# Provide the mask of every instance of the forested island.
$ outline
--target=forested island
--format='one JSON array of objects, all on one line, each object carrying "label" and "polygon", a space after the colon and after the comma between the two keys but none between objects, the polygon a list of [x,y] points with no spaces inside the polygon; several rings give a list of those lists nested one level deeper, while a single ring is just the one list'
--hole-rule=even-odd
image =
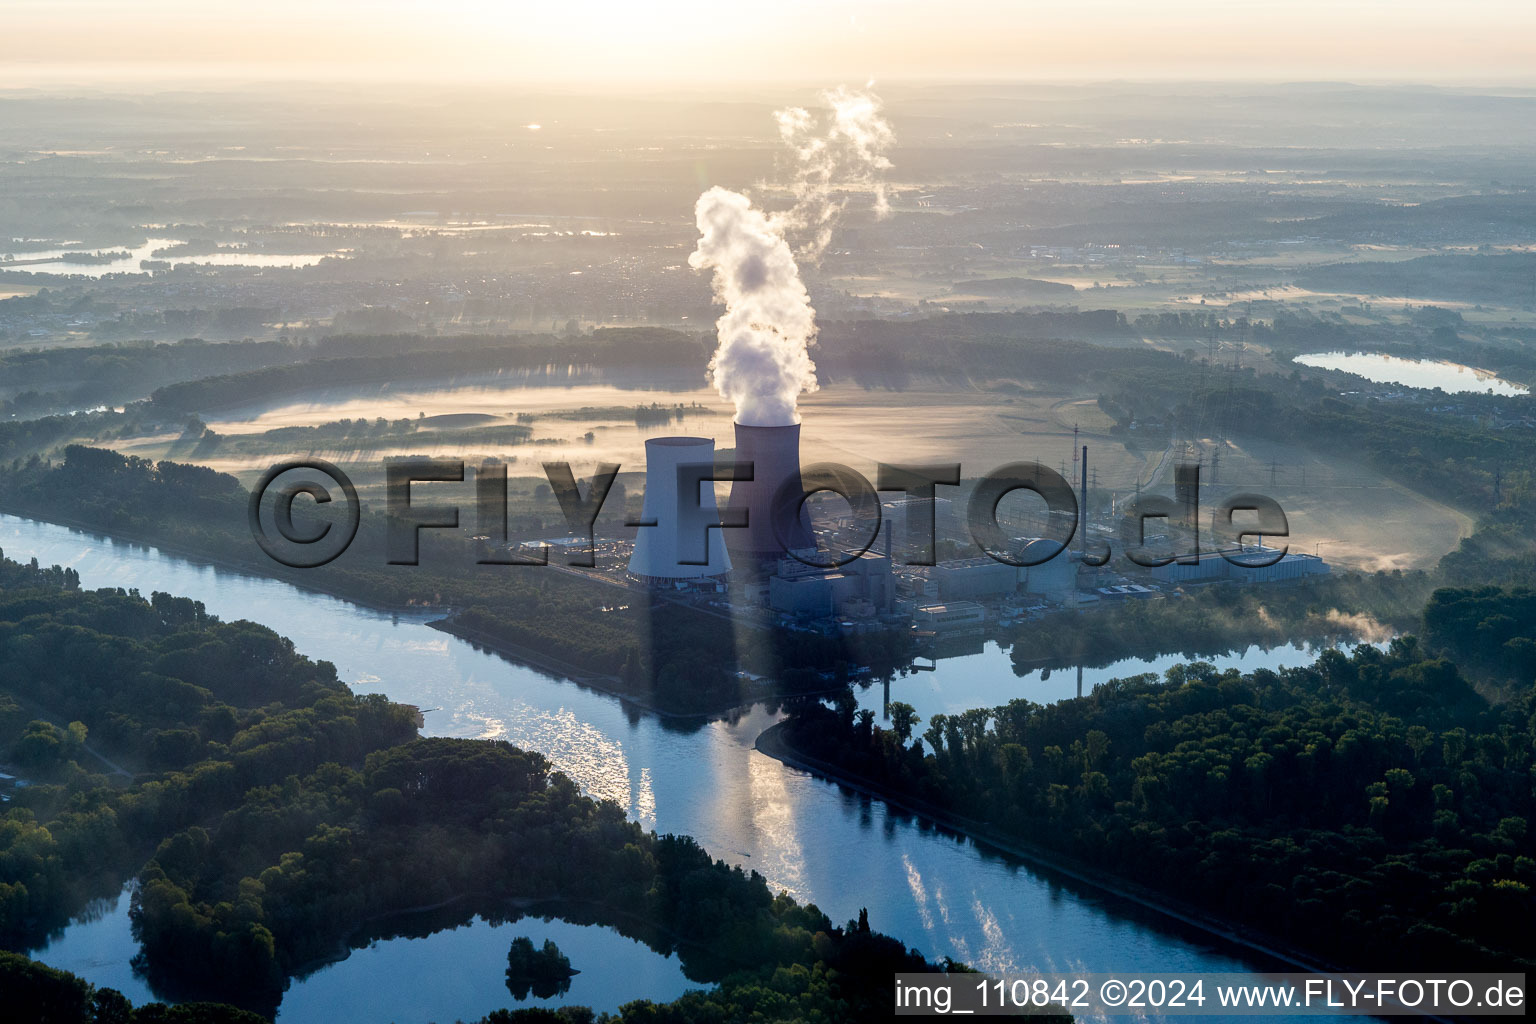
[{"label": "forested island", "polygon": [[531,939],[524,935],[514,939],[509,950],[506,977],[507,987],[515,999],[522,1001],[531,993],[538,998],[549,998],[569,990],[571,976],[580,972],[572,968],[569,958],[563,954],[552,940],[545,940],[541,948],[535,948]]}]

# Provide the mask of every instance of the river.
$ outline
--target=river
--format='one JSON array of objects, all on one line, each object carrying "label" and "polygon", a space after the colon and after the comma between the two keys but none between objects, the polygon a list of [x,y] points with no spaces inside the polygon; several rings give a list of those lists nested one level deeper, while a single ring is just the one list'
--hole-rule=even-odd
[{"label": "river", "polygon": [[[594,796],[615,800],[646,828],[693,835],[716,857],[763,874],[771,886],[817,905],[835,921],[847,921],[867,906],[871,924],[934,957],[949,955],[986,970],[1242,971],[1257,963],[1241,950],[1134,904],[984,851],[969,840],[936,831],[870,800],[787,767],[753,749],[755,739],[776,717],[760,707],[730,720],[688,729],[626,708],[615,698],[518,666],[429,627],[426,617],[382,613],[276,581],[215,569],[140,546],[115,542],[62,527],[0,514],[0,545],[8,557],[74,567],[87,588],[113,586],[190,596],[226,620],[249,618],[289,637],[303,654],[331,661],[352,687],[425,708],[428,735],[501,738],[541,752]],[[361,1008],[398,994],[400,1006],[430,1006],[437,1020],[480,1016],[480,999],[468,997],[459,971],[371,969],[366,950],[294,984],[279,1015],[284,1024],[319,1024],[336,1018],[325,1009],[352,992]],[[123,987],[138,1001],[149,995],[123,968],[135,950],[120,906],[75,924],[36,956],[99,983]],[[958,659],[893,685],[963,690],[979,663]],[[994,662],[981,704],[996,703],[1005,656],[989,647]],[[491,937],[500,958],[525,921]],[[421,955],[455,931],[412,941]],[[403,1010],[391,1015],[402,1024],[429,1019]],[[328,988],[324,999],[305,995],[320,978]],[[1253,664],[1278,664],[1268,655]]]}]

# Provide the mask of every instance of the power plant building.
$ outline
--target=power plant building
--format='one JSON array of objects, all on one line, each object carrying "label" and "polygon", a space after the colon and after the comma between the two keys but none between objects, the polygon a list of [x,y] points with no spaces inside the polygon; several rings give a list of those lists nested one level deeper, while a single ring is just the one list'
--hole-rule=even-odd
[{"label": "power plant building", "polygon": [[937,634],[952,635],[981,634],[986,626],[986,609],[976,602],[960,601],[944,604],[923,606],[917,609],[914,618],[914,626],[919,630]]},{"label": "power plant building", "polygon": [[779,573],[769,579],[768,601],[771,608],[787,614],[819,617],[877,611],[889,611],[893,605],[895,593],[890,561],[882,555],[867,553],[830,571],[791,561],[781,562]]},{"label": "power plant building", "polygon": [[1153,567],[1150,571],[1152,576],[1162,582],[1183,583],[1210,582],[1227,578],[1229,565],[1219,552],[1207,551],[1200,554],[1197,561],[1192,563],[1171,562],[1165,565]]},{"label": "power plant building", "polygon": [[945,602],[1003,597],[1016,592],[1020,579],[1021,569],[985,555],[972,558],[940,562],[930,569],[930,579],[934,582],[939,600]]},{"label": "power plant building", "polygon": [[1077,588],[1078,562],[1068,550],[1062,548],[1056,542],[1044,539],[1035,539],[1026,544],[1021,552],[1026,560],[1041,558],[1053,551],[1058,553],[1039,564],[1028,566],[1020,570],[1023,576],[1023,588],[1025,592],[1063,603],[1071,600]]},{"label": "power plant building", "polygon": [[769,580],[769,602],[772,609],[789,614],[821,618],[831,617],[836,614],[840,605],[850,600],[860,597],[857,578],[840,573],[826,573],[790,578],[775,576]]},{"label": "power plant building", "polygon": [[1177,561],[1151,569],[1152,576],[1161,581],[1175,584],[1231,580],[1242,583],[1268,583],[1290,581],[1329,573],[1329,567],[1319,556],[1305,553],[1287,553],[1272,565],[1255,567],[1235,565],[1225,556],[1241,559],[1254,559],[1275,554],[1274,549],[1254,547],[1202,552],[1196,563],[1182,564]]},{"label": "power plant building", "polygon": [[933,516],[935,536],[940,537],[963,535],[964,524],[955,514],[952,501],[940,494],[928,500],[903,497],[890,498],[881,501],[883,522],[882,529],[888,544],[895,537],[895,555],[905,562],[917,553],[907,550],[908,526],[909,518],[916,516]]}]

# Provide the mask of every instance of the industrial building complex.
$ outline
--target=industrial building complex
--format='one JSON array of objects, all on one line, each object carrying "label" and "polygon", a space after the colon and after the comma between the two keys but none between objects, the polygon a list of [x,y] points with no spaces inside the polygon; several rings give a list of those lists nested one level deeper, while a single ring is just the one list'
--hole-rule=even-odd
[{"label": "industrial building complex", "polygon": [[[908,629],[914,638],[983,636],[992,628],[1118,601],[1166,598],[1198,587],[1249,584],[1282,584],[1329,573],[1321,557],[1258,546],[1230,547],[1148,568],[1120,558],[1113,568],[1058,540],[1027,536],[1009,536],[1008,549],[1022,566],[985,554],[968,555],[951,539],[944,550],[961,554],[924,565],[903,561],[906,518],[915,513],[910,496],[881,501],[880,528],[850,550],[846,539],[861,530],[842,502],[831,502],[841,513],[810,515],[807,503],[774,505],[774,495],[802,493],[798,425],[783,427],[736,427],[735,466],[752,463],[751,478],[735,478],[725,462],[716,463],[715,441],[705,437],[660,437],[647,440],[643,510],[632,546],[617,538],[599,545],[624,565],[590,570],[611,582],[730,611],[733,617],[762,626],[830,632]],[[1090,518],[1085,502],[1074,525],[1077,538],[1113,536],[1108,524]],[[933,503],[941,533],[955,528],[950,503],[941,498]],[[713,480],[730,480],[730,496],[723,511],[715,505]],[[1086,472],[1086,448],[1080,466]]]}]

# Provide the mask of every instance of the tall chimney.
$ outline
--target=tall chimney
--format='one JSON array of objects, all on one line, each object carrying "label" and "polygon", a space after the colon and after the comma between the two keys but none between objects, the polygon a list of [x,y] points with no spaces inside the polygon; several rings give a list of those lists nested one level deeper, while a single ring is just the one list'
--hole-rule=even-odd
[{"label": "tall chimney", "polygon": [[747,527],[726,530],[726,541],[738,568],[759,573],[768,569],[791,549],[815,548],[808,512],[801,503],[798,513],[787,522],[774,524],[774,496],[781,491],[798,496],[802,491],[799,456],[800,425],[750,426],[737,423],[735,427],[735,460],[739,463],[752,462],[754,479],[733,481],[727,504],[728,509],[746,511]]},{"label": "tall chimney", "polygon": [[1081,451],[1081,461],[1080,494],[1078,531],[1080,552],[1086,554],[1088,541],[1087,534],[1088,508],[1088,446],[1083,445]]},{"label": "tall chimney", "polygon": [[1175,464],[1175,500],[1181,512],[1183,528],[1187,536],[1188,551],[1177,556],[1177,564],[1200,564],[1200,526],[1198,519],[1200,472],[1200,465],[1180,462]]}]

